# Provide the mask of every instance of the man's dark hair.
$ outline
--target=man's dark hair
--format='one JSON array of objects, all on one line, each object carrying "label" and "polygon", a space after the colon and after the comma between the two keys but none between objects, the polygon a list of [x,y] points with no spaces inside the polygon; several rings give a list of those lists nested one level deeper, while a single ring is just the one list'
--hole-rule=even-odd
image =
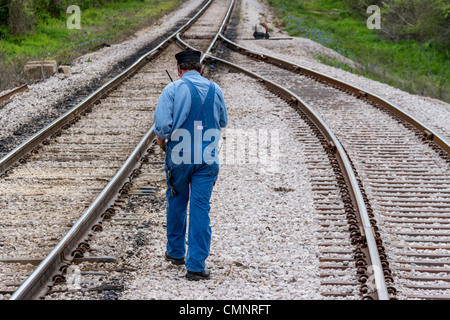
[{"label": "man's dark hair", "polygon": [[181,69],[186,71],[190,70],[194,70],[200,72],[202,68],[202,65],[200,63],[192,62],[184,62],[180,64],[179,65]]}]

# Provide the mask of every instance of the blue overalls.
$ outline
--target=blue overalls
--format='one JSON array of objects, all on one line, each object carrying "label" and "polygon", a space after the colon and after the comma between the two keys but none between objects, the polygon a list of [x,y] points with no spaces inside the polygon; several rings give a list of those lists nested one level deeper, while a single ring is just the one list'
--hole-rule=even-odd
[{"label": "blue overalls", "polygon": [[[211,81],[208,93],[203,104],[196,88],[190,80],[183,78],[191,94],[191,109],[187,118],[180,128],[175,131],[167,145],[165,164],[167,180],[167,251],[170,256],[176,259],[186,257],[186,269],[195,272],[199,272],[205,269],[205,260],[209,254],[211,238],[210,218],[209,217],[210,207],[209,203],[214,185],[219,171],[217,148],[220,131],[216,126],[214,119],[214,110],[215,86]],[[188,239],[188,249],[186,255],[186,247],[187,205],[190,200],[190,205]],[[208,139],[211,135],[207,133],[218,129],[219,136],[215,135],[214,138]],[[177,132],[185,135],[179,136],[175,142],[173,137],[178,137]],[[181,158],[185,159],[180,163]]]}]

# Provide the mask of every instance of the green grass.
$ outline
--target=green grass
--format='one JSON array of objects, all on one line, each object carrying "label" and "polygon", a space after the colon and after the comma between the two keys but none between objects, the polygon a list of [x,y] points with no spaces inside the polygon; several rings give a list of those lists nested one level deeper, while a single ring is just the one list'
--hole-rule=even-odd
[{"label": "green grass", "polygon": [[321,62],[354,72],[412,93],[429,96],[450,102],[450,52],[445,48],[436,47],[432,41],[423,44],[414,40],[391,41],[375,30],[371,30],[366,27],[366,20],[360,16],[350,11],[344,1],[334,0],[268,0],[277,9],[290,35],[306,37],[318,42],[353,60],[364,67],[360,70],[354,70],[328,58],[316,57]]},{"label": "green grass", "polygon": [[0,33],[1,37],[0,44],[3,52],[12,57],[22,56],[32,58],[42,58],[43,55],[56,56],[68,58],[72,55],[74,51],[87,50],[109,41],[113,42],[120,39],[148,23],[151,19],[172,8],[179,3],[179,0],[167,1],[147,0],[143,1],[110,2],[99,8],[92,8],[81,10],[81,30],[67,28],[67,19],[71,14],[65,14],[62,19],[55,19],[49,18],[44,21],[39,22],[35,32],[22,36],[10,36],[4,28]]},{"label": "green grass", "polygon": [[[101,7],[86,8],[81,10],[81,29],[67,29],[67,19],[72,14],[64,14],[61,19],[47,17],[39,21],[34,31],[22,36],[11,36],[6,27],[0,27],[0,71],[20,73],[21,69],[26,61],[40,59],[56,59],[59,64],[69,64],[77,56],[96,49],[103,44],[118,42],[139,29],[148,25],[163,13],[170,10],[180,3],[180,0],[163,1],[159,0],[128,0],[130,1],[110,2],[106,3]],[[20,82],[19,76],[6,79],[2,77],[2,82]],[[7,83],[1,83],[0,91],[8,87]]]}]

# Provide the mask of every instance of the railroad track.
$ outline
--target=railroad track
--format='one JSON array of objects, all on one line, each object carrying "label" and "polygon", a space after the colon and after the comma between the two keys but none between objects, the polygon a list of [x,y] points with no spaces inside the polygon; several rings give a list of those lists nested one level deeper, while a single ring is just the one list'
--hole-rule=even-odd
[{"label": "railroad track", "polygon": [[0,96],[0,107],[3,107],[5,103],[7,103],[10,99],[13,96],[18,93],[20,93],[28,90],[28,85],[25,84],[25,85],[20,86],[9,91]]},{"label": "railroad track", "polygon": [[[449,299],[450,252],[448,227],[450,220],[450,196],[449,143],[438,134],[394,105],[371,93],[295,64],[240,46],[222,36],[222,40],[234,51],[227,54],[228,59],[249,69],[246,73],[257,72],[265,78],[264,82],[272,81],[291,90],[302,99],[301,104],[310,106],[330,127],[343,146],[351,161],[361,189],[366,196],[365,202],[375,224],[384,267],[384,275],[395,288],[391,288],[391,293],[398,291],[399,299]],[[216,61],[234,67],[224,60],[211,57]],[[294,98],[294,104],[299,105],[298,98]],[[343,257],[333,261],[346,261]],[[334,223],[336,229],[342,223]],[[330,182],[323,179],[324,185]]]},{"label": "railroad track", "polygon": [[[212,20],[206,13],[197,20],[198,24],[192,25],[199,29],[195,31],[182,29],[167,40],[167,46],[161,46],[141,59],[146,61],[141,65],[132,67],[130,71],[125,71],[124,79],[141,69],[139,72],[112,91],[108,84],[92,97],[88,98],[86,102],[90,105],[95,101],[102,101],[93,107],[87,109],[87,116],[76,113],[66,117],[66,123],[71,121],[73,135],[80,130],[79,125],[85,125],[84,117],[97,116],[101,117],[107,114],[96,110],[104,105],[109,105],[108,113],[112,105],[116,106],[117,101],[130,94],[127,90],[133,87],[132,82],[136,81],[136,88],[143,89],[143,85],[138,78],[152,79],[156,81],[146,85],[152,90],[152,99],[156,99],[158,94],[167,82],[163,73],[156,75],[154,73],[153,63],[158,63],[158,70],[171,69],[170,62],[165,61],[168,56],[172,57],[176,51],[175,46],[172,42],[175,38],[182,47],[199,49],[204,52],[202,61],[221,63],[229,68],[243,72],[259,80],[273,91],[288,101],[298,113],[300,117],[292,117],[287,120],[297,127],[298,131],[293,133],[305,144],[306,155],[311,172],[316,204],[317,218],[321,226],[319,234],[321,249],[321,275],[323,279],[320,290],[325,297],[361,298],[366,299],[394,299],[397,289],[403,296],[405,281],[435,281],[437,272],[441,272],[439,276],[446,273],[446,263],[448,259],[447,252],[442,254],[442,248],[439,247],[439,254],[429,255],[430,247],[421,244],[411,250],[417,250],[409,253],[411,257],[422,257],[428,262],[430,258],[440,267],[431,267],[434,271],[427,269],[427,273],[420,276],[400,274],[400,272],[406,272],[411,263],[403,260],[392,260],[399,253],[393,252],[388,241],[387,245],[386,240],[392,234],[390,230],[386,229],[385,221],[379,212],[382,203],[393,204],[390,200],[377,202],[379,198],[374,198],[372,186],[366,175],[368,171],[361,169],[369,155],[359,154],[352,147],[352,143],[348,143],[353,136],[347,137],[340,131],[342,124],[335,124],[332,117],[309,101],[305,102],[300,97],[303,91],[297,94],[295,89],[290,82],[301,76],[296,73],[291,77],[286,77],[286,71],[278,68],[267,73],[263,77],[249,70],[268,70],[266,65],[262,68],[253,66],[254,60],[245,60],[246,69],[218,57],[212,56],[219,38],[223,39],[220,35],[225,28],[227,19],[224,19],[218,33],[203,34],[203,29],[211,30],[210,21],[218,22],[217,13]],[[81,219],[73,224],[67,221],[62,221],[61,224],[66,224],[66,231],[71,225],[75,226],[81,224],[80,220],[88,220],[86,212],[92,211],[89,215],[95,216],[95,222],[90,222],[90,226],[95,225],[95,229],[101,229],[101,219],[110,219],[116,212],[115,208],[123,208],[126,194],[154,194],[162,185],[148,179],[153,175],[159,175],[160,180],[162,176],[162,154],[151,147],[153,137],[150,131],[145,134],[145,130],[151,122],[152,110],[148,110],[148,118],[143,118],[142,114],[144,106],[155,105],[156,101],[151,102],[149,92],[144,93],[141,89],[132,93],[138,103],[137,118],[148,125],[142,125],[141,129],[133,128],[133,132],[141,130],[141,135],[134,136],[130,135],[124,139],[135,139],[133,143],[129,143],[130,149],[121,151],[122,157],[115,155],[110,159],[100,160],[104,153],[91,151],[84,153],[76,150],[70,154],[60,153],[65,162],[72,162],[72,157],[79,158],[87,158],[87,164],[98,161],[97,167],[101,169],[101,173],[97,172],[95,178],[90,177],[85,181],[79,179],[80,174],[66,176],[59,181],[63,186],[69,180],[73,180],[74,184],[64,189],[71,202],[73,197],[80,198],[78,216],[87,208]],[[20,262],[24,264],[14,264],[18,269],[9,271],[9,274],[16,276],[22,274],[30,273],[30,266],[23,263],[40,263],[38,267],[13,295],[13,299],[35,298],[43,295],[49,285],[53,285],[50,293],[59,291],[58,286],[54,286],[54,281],[64,280],[64,274],[73,262],[94,263],[114,263],[115,267],[109,269],[115,271],[126,269],[117,265],[117,261],[105,256],[92,256],[95,252],[90,251],[89,239],[91,238],[90,231],[76,238],[67,249],[57,249],[61,252],[53,251],[54,255],[65,258],[54,261],[55,257],[42,259],[42,252],[48,251],[51,246],[63,236],[65,231],[59,234],[53,233],[51,239],[46,239],[50,244],[44,250],[38,241],[36,246],[41,254],[34,258],[27,250],[24,257],[3,259],[3,262]],[[32,147],[22,145],[18,149],[19,153],[14,156],[8,154],[2,161],[0,168],[4,171],[8,169],[7,175],[2,178],[8,183],[18,182],[17,188],[27,185],[29,189],[35,192],[34,196],[41,196],[36,190],[46,194],[57,189],[53,188],[56,178],[44,173],[47,178],[53,179],[51,185],[45,189],[40,182],[29,178],[29,170],[39,171],[32,164],[36,162],[48,163],[54,160],[53,156],[44,152],[48,149],[55,148],[56,152],[65,152],[63,148],[56,144],[55,140],[61,140],[68,145],[71,145],[69,136],[64,131],[59,138],[60,129],[53,129],[51,133],[40,133],[41,137],[35,138],[38,142]],[[431,131],[426,129],[425,135],[431,139],[432,155],[438,158],[437,162],[447,163],[445,148],[445,141]],[[441,205],[443,214],[437,213],[440,217],[436,218],[444,221],[444,228],[438,228],[433,219],[421,217],[425,220],[421,221],[420,230],[427,229],[432,222],[432,230],[445,230],[445,211],[448,206],[445,196]],[[5,192],[9,192],[9,198],[19,196],[15,202],[25,209],[23,215],[29,217],[29,212],[34,210],[31,203],[24,206],[24,197],[20,196],[18,192],[14,193],[14,185],[9,185],[4,188]],[[142,223],[142,219],[127,215],[126,210],[120,210],[122,214],[120,217],[114,216],[113,220],[125,222],[122,227],[132,230],[137,227],[132,222]],[[205,9],[210,5],[212,11],[214,4],[227,18],[231,10],[233,4],[225,6],[223,2],[208,2]],[[373,181],[387,188],[385,183],[394,177],[391,173],[380,180],[379,172],[375,172]],[[132,154],[128,159],[127,169],[119,166],[129,154],[132,147],[137,144],[139,136],[146,134]],[[398,219],[394,228],[405,225],[409,228],[415,228],[419,226],[408,220],[403,220],[403,216]],[[8,289],[4,290],[5,294],[9,294],[14,290],[10,290],[11,284],[17,285],[22,279],[15,278],[2,285]],[[93,290],[120,290],[120,285],[113,283],[102,287],[94,286]],[[102,180],[105,184],[116,171],[117,173],[114,177],[115,182],[110,181],[105,189],[100,185],[95,184],[92,180]],[[47,233],[54,221],[46,225],[39,221],[39,225],[43,225],[47,232],[35,231],[36,239]],[[419,298],[445,298],[447,293],[436,296],[412,294],[408,297]],[[102,127],[97,127],[100,135],[120,136],[118,133],[113,133]],[[96,266],[88,266],[83,272],[87,273],[91,272],[103,274]],[[440,243],[441,235],[445,235],[445,231],[438,234],[439,239],[425,239],[424,243]],[[21,228],[23,234],[30,234],[25,226],[11,225],[9,230]],[[425,204],[429,207],[437,202],[422,198],[420,202],[414,203]],[[419,131],[412,134],[408,127],[409,139],[416,142]],[[35,147],[43,141],[52,142],[41,149]],[[259,57],[266,60],[267,56],[252,52],[253,58]],[[445,176],[440,180],[442,188],[437,189],[445,191]],[[41,202],[42,209],[50,211],[47,202]],[[55,196],[63,199],[58,203],[64,203],[68,200],[55,192]],[[358,96],[365,98],[370,96],[358,90]],[[0,244],[11,243],[15,240],[2,239]],[[408,136],[405,132],[400,130],[396,137]],[[388,153],[387,159],[392,160],[397,153]],[[38,155],[27,156],[31,149],[36,151]],[[122,196],[117,198],[117,191],[122,187]],[[57,247],[67,240],[67,235],[58,243]],[[397,269],[397,263],[403,265],[405,270]],[[93,200],[95,193],[103,190],[101,194]],[[389,135],[379,135],[379,139],[386,139]],[[84,171],[85,166],[92,169],[92,165],[80,165]],[[310,86],[311,97],[317,98]],[[432,285],[424,290],[437,290]],[[406,283],[406,287],[414,289],[414,285]],[[127,130],[120,128],[119,133],[124,134]],[[133,179],[127,180],[134,169]],[[17,165],[18,160],[29,163]],[[51,271],[43,270],[52,264]],[[400,255],[404,253],[404,248],[399,248]],[[295,65],[295,72],[300,71],[299,67]],[[91,135],[86,141],[95,140]],[[428,166],[433,162],[422,161]],[[395,232],[395,236],[402,236],[402,233]],[[101,163],[105,163],[110,160],[106,166],[102,167]],[[386,116],[385,111],[376,110]],[[56,167],[59,171],[61,165],[57,163]],[[367,144],[361,148],[367,151]],[[425,167],[415,173],[422,173]],[[155,196],[154,201],[158,202],[159,197]],[[439,284],[438,289],[442,290],[443,285]],[[425,151],[430,151],[430,147],[426,146]],[[379,154],[379,148],[375,148],[377,152],[375,156]],[[110,148],[112,144],[107,144],[106,149]],[[436,177],[443,172],[441,171],[434,175]],[[76,171],[80,168],[76,167],[71,169]],[[24,269],[24,273],[20,273],[19,269]],[[73,206],[67,211],[74,211]],[[57,170],[51,168],[46,172]],[[427,179],[423,173],[420,177]],[[50,134],[54,136],[48,141]],[[90,189],[86,189],[86,185],[90,185]],[[397,145],[405,142],[400,140]],[[34,187],[30,182],[37,183]],[[357,130],[357,125],[351,130]],[[10,166],[16,166],[12,171]],[[402,172],[406,177],[408,172]],[[374,146],[381,146],[375,142]],[[79,188],[80,184],[83,184],[83,188]],[[274,74],[279,76],[271,78]],[[156,58],[156,52],[160,53]],[[365,139],[364,143],[371,139]],[[150,187],[144,185],[150,183]],[[86,194],[90,194],[91,200]],[[100,206],[99,202],[105,203]],[[394,224],[393,220],[388,222]],[[97,99],[103,96],[102,100]],[[384,172],[385,167],[381,166]],[[144,170],[144,177],[141,176]],[[97,208],[89,210],[95,206]],[[387,206],[382,208],[387,210]],[[57,269],[62,267],[62,271]],[[143,160],[140,164],[139,159]],[[354,119],[345,119],[349,121]],[[389,193],[384,196],[388,197]],[[4,164],[8,161],[8,165]],[[103,217],[99,216],[103,213]],[[392,268],[393,264],[396,268]]]},{"label": "railroad track", "polygon": [[[307,116],[302,113],[304,119],[303,128],[309,128],[303,141],[315,150],[310,154],[311,158],[312,170],[317,170],[317,161],[322,161],[323,165],[316,177],[317,181],[318,203],[323,202],[322,218],[324,222],[323,227],[330,226],[330,215],[344,217],[350,220],[353,230],[352,238],[348,240],[348,232],[344,227],[340,230],[323,228],[325,242],[321,245],[329,250],[322,253],[324,286],[331,286],[329,290],[324,292],[324,296],[354,296],[353,289],[348,290],[348,286],[360,286],[361,295],[368,299],[379,298],[387,298],[387,290],[384,283],[380,281],[381,265],[376,248],[376,241],[372,233],[365,203],[352,172],[349,162],[339,143],[327,126],[313,112]],[[219,35],[225,27],[225,21],[215,36],[213,42],[206,48],[204,37],[182,32],[176,34],[177,39],[185,48],[193,48],[201,50],[208,54],[213,50]],[[72,254],[77,259],[83,258],[84,253],[89,250],[89,245],[84,240]],[[376,290],[371,290],[366,283],[369,279],[381,289],[381,294]],[[334,261],[342,261],[344,267],[335,265]],[[62,280],[64,276],[56,275],[53,280]],[[371,270],[367,267],[373,265],[380,267],[377,269]],[[321,194],[321,192],[330,187],[335,190],[331,193],[327,190]],[[317,153],[321,153],[322,160],[317,160]],[[358,221],[363,226],[360,230],[357,225]],[[62,271],[67,271],[67,265],[64,265]],[[345,271],[343,273],[335,272],[336,269]],[[95,257],[91,258],[87,261],[96,261]],[[353,271],[349,281],[349,270]],[[22,287],[30,287],[26,282]],[[113,212],[107,211],[107,217]],[[331,171],[333,178],[329,179]],[[364,247],[359,244],[364,241]],[[347,256],[342,259],[342,254]],[[331,207],[327,207],[332,201]],[[317,149],[318,144],[322,147]],[[228,13],[232,10],[230,6]],[[16,296],[20,295],[16,292]]]},{"label": "railroad track", "polygon": [[[322,227],[319,231],[323,249],[320,259],[322,263],[322,295],[328,297],[354,297],[356,292],[360,292],[359,296],[364,299],[381,299],[385,300],[395,296],[397,290],[391,285],[393,281],[382,243],[371,208],[360,182],[355,175],[352,164],[345,151],[333,132],[317,113],[301,100],[295,93],[263,76],[226,60],[212,56],[211,47],[205,52],[205,58],[222,64],[229,68],[245,73],[267,85],[270,90],[278,94],[289,102],[298,112],[303,121],[296,119],[299,130],[296,135],[308,146],[308,153],[310,169],[314,171],[313,176],[314,189],[316,196],[315,200],[318,205],[318,218]],[[185,48],[196,49],[195,46],[177,36],[178,41],[182,43]],[[226,40],[221,31],[216,38]],[[351,238],[347,237],[350,231]]]},{"label": "railroad track", "polygon": [[[325,297],[377,299],[387,299],[393,288],[387,288],[381,275],[384,270],[380,261],[377,248],[377,240],[372,231],[364,198],[362,195],[348,159],[339,142],[325,123],[310,109],[307,115],[302,109],[297,109],[302,118],[294,117],[290,119],[298,128],[298,135],[302,142],[307,145],[309,169],[313,171],[316,200],[320,207],[317,214],[322,226],[320,230],[323,250],[320,258],[323,282],[320,289]],[[215,46],[214,42],[206,49],[204,37],[191,34],[178,34],[177,39],[183,47],[202,50],[206,54],[210,54]],[[63,285],[61,289],[54,287],[51,293],[64,292],[68,289]],[[275,87],[278,91],[285,95],[292,96],[287,90]],[[86,273],[91,266],[85,265],[83,269]],[[219,32],[223,31],[226,24],[222,24]],[[109,250],[102,250],[103,255],[107,254]],[[348,225],[350,225],[351,237],[349,237]],[[121,269],[116,265],[113,270]],[[379,266],[371,269],[369,266]],[[228,11],[230,14],[231,6]],[[215,39],[219,38],[216,34]]]},{"label": "railroad track", "polygon": [[[147,249],[154,237],[164,234],[164,230],[157,232],[152,231],[156,227],[162,228],[165,221],[165,198],[166,182],[164,168],[165,154],[158,145],[153,144],[149,149],[146,156],[140,161],[139,172],[134,178],[130,179],[127,190],[119,195],[111,209],[115,212],[110,218],[102,220],[102,230],[93,234],[90,238],[83,258],[75,259],[74,263],[64,264],[60,267],[64,272],[57,277],[56,281],[41,299],[50,300],[68,300],[80,299],[103,300],[116,300],[126,287],[128,279],[132,278],[137,269],[132,262],[139,256],[141,251]],[[154,239],[155,247],[162,242],[158,239]],[[154,236],[148,240],[149,234]],[[162,255],[159,260],[163,261]]]},{"label": "railroad track", "polygon": [[177,34],[184,32],[195,25],[200,17],[213,15],[214,19],[209,18],[209,29],[218,29],[222,20],[218,20],[217,16],[225,17],[232,0],[224,7],[224,2],[208,1],[197,14],[176,32],[118,76],[104,85],[68,112],[34,135],[0,160],[1,188],[0,205],[3,214],[10,218],[1,221],[2,235],[0,241],[3,250],[0,260],[1,273],[7,276],[1,278],[0,293],[12,299],[28,299],[42,297],[54,282],[64,280],[64,274],[72,262],[83,260],[104,262],[102,257],[84,257],[89,250],[89,239],[94,232],[102,229],[101,224],[103,219],[109,219],[115,212],[114,205],[121,205],[118,195],[128,192],[132,178],[138,175],[141,160],[150,152],[154,137],[153,128],[149,129],[153,121],[153,113],[160,93],[169,80],[164,70],[171,70],[174,66],[174,55],[180,50],[174,42]]}]

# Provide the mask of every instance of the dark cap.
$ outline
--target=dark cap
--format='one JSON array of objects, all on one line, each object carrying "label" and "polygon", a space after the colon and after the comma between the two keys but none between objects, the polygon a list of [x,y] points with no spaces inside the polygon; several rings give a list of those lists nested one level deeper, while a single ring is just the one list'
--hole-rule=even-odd
[{"label": "dark cap", "polygon": [[182,51],[175,55],[178,64],[189,62],[200,63],[201,53],[200,51],[195,51],[189,50],[187,51]]}]

